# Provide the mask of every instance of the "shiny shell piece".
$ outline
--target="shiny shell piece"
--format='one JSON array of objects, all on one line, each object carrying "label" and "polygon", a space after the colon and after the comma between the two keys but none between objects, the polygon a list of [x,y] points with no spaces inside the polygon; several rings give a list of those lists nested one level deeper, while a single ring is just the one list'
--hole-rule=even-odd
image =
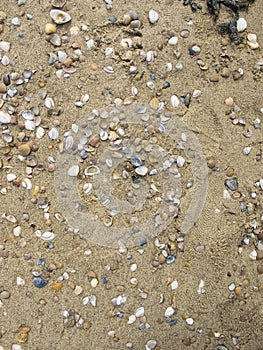
[{"label": "shiny shell piece", "polygon": [[106,216],[104,217],[103,218],[103,224],[107,227],[108,227],[112,226],[113,222],[113,218],[110,216]]},{"label": "shiny shell piece", "polygon": [[152,8],[149,12],[149,19],[150,23],[154,24],[155,23],[158,21],[159,17],[158,13],[154,10]]},{"label": "shiny shell piece", "polygon": [[136,168],[135,171],[138,175],[143,176],[145,176],[148,172],[148,168],[144,166],[140,166]]},{"label": "shiny shell piece", "polygon": [[179,98],[175,95],[172,95],[171,98],[171,103],[172,107],[178,107],[180,102]]},{"label": "shiny shell piece", "polygon": [[50,15],[52,19],[53,19],[56,24],[63,24],[69,22],[71,20],[71,16],[67,13],[61,10],[56,9],[52,9],[50,12]]},{"label": "shiny shell piece", "polygon": [[33,112],[29,110],[23,110],[21,114],[24,119],[27,120],[33,120],[34,118],[35,117]]},{"label": "shiny shell piece", "polygon": [[83,189],[85,194],[90,195],[92,192],[92,186],[93,188],[92,183],[86,183],[83,185]]},{"label": "shiny shell piece", "polygon": [[74,165],[70,167],[68,171],[68,175],[72,177],[74,177],[78,176],[79,172],[79,167],[78,165]]},{"label": "shiny shell piece", "polygon": [[244,18],[240,17],[237,21],[237,31],[239,32],[243,32],[247,27],[247,22]]},{"label": "shiny shell piece", "polygon": [[67,0],[51,0],[51,4],[52,6],[57,8],[61,8],[66,4]]},{"label": "shiny shell piece", "polygon": [[55,236],[53,232],[47,231],[45,232],[41,235],[41,238],[46,241],[51,240],[53,240]]},{"label": "shiny shell piece", "polygon": [[87,167],[84,171],[85,176],[92,176],[100,173],[100,169],[96,166],[92,165],[92,166]]},{"label": "shiny shell piece", "polygon": [[7,124],[11,122],[11,117],[8,113],[1,111],[0,112],[0,123]]}]

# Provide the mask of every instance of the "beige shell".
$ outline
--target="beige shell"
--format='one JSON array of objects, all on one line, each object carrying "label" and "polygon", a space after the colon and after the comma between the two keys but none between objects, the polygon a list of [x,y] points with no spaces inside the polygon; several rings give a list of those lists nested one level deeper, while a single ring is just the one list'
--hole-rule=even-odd
[{"label": "beige shell", "polygon": [[51,0],[51,2],[52,6],[57,8],[61,8],[66,4],[67,0]]},{"label": "beige shell", "polygon": [[56,9],[52,9],[50,12],[50,15],[52,19],[53,19],[56,24],[63,24],[68,22],[71,21],[71,16],[67,13],[61,10]]},{"label": "beige shell", "polygon": [[112,226],[113,222],[113,220],[111,216],[106,216],[104,217],[103,218],[103,224],[107,227],[108,227]]}]

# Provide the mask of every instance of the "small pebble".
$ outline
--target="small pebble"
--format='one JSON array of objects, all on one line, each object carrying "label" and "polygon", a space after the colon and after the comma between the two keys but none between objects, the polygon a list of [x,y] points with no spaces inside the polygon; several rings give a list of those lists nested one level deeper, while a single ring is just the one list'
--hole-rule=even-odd
[{"label": "small pebble", "polygon": [[45,287],[48,283],[49,282],[40,276],[38,277],[34,277],[34,278],[33,282],[35,287],[37,288],[41,288]]}]

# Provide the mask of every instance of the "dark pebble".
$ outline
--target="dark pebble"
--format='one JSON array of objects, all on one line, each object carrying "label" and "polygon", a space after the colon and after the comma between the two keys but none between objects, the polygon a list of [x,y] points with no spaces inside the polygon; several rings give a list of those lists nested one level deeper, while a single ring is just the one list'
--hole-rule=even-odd
[{"label": "dark pebble", "polygon": [[34,277],[34,278],[33,282],[35,287],[37,288],[41,288],[45,287],[48,283],[48,281],[44,279],[40,276],[41,277]]},{"label": "dark pebble", "polygon": [[117,20],[118,19],[114,16],[111,16],[109,19],[109,20],[111,23],[115,23]]},{"label": "dark pebble", "polygon": [[105,285],[108,281],[108,277],[105,275],[101,276],[102,278],[103,285],[104,283]]},{"label": "dark pebble", "polygon": [[151,75],[150,73],[150,77],[152,80],[156,80],[156,76],[152,73]]}]

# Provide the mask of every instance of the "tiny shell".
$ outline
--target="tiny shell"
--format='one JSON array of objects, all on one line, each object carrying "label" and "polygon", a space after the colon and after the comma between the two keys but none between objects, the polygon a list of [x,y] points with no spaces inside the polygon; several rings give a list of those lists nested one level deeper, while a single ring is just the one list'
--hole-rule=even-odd
[{"label": "tiny shell", "polygon": [[100,169],[96,166],[92,165],[93,166],[88,166],[84,171],[85,176],[91,176],[96,175],[100,173]]},{"label": "tiny shell", "polygon": [[63,24],[69,22],[71,19],[70,15],[62,10],[53,9],[50,11],[50,15],[52,19],[53,19],[56,24]]},{"label": "tiny shell", "polygon": [[143,176],[145,176],[147,174],[148,170],[149,169],[145,166],[140,166],[136,168],[135,171],[138,175]]},{"label": "tiny shell", "polygon": [[86,183],[83,185],[83,189],[85,194],[90,195],[92,192],[92,186],[93,188],[92,183]]},{"label": "tiny shell", "polygon": [[31,120],[26,120],[25,123],[25,129],[27,130],[34,131],[36,126],[34,122]]},{"label": "tiny shell", "polygon": [[44,136],[45,132],[43,128],[42,127],[38,127],[36,132],[36,136],[39,140],[40,139]]},{"label": "tiny shell", "polygon": [[7,181],[10,182],[11,182],[16,179],[16,175],[12,173],[8,173],[10,174],[7,174]]},{"label": "tiny shell", "polygon": [[107,227],[108,227],[112,226],[113,222],[113,218],[110,216],[106,216],[104,217],[103,218],[103,224]]},{"label": "tiny shell", "polygon": [[60,39],[59,35],[55,34],[52,34],[49,38],[50,43],[53,45],[59,47],[57,46],[61,46],[61,37]]},{"label": "tiny shell", "polygon": [[144,316],[144,307],[138,307],[140,308],[136,309],[134,315],[135,313],[135,317],[140,317]]},{"label": "tiny shell", "polygon": [[55,236],[53,232],[47,231],[45,232],[41,235],[41,238],[46,241],[51,240],[53,240]]},{"label": "tiny shell", "polygon": [[180,102],[178,97],[176,95],[172,95],[171,98],[171,103],[172,107],[178,107]]},{"label": "tiny shell", "polygon": [[158,13],[154,10],[152,8],[149,12],[149,19],[150,23],[154,24],[155,23],[158,21],[159,17]]},{"label": "tiny shell", "polygon": [[247,22],[244,18],[240,17],[237,21],[236,27],[237,25],[237,31],[240,32],[244,31],[247,27]]},{"label": "tiny shell", "polygon": [[54,107],[55,106],[54,101],[52,98],[48,97],[45,99],[45,107],[49,109]]},{"label": "tiny shell", "polygon": [[23,110],[21,114],[24,119],[27,120],[33,120],[35,116],[33,112],[29,110]]},{"label": "tiny shell", "polygon": [[72,177],[74,177],[78,176],[79,171],[79,167],[78,165],[74,165],[70,167],[68,171],[68,175]]},{"label": "tiny shell", "polygon": [[114,74],[114,70],[112,66],[106,66],[105,68],[104,66],[104,71],[110,74]]},{"label": "tiny shell", "polygon": [[8,52],[10,48],[10,43],[5,41],[0,41],[0,49],[4,51],[4,52]]},{"label": "tiny shell", "polygon": [[172,37],[168,40],[168,44],[172,45],[176,45],[178,41],[178,37],[174,36]]},{"label": "tiny shell", "polygon": [[175,312],[174,308],[172,307],[168,307],[165,312],[164,316],[167,317],[168,317],[172,316]]},{"label": "tiny shell", "polygon": [[57,140],[59,137],[59,132],[56,128],[52,128],[49,132],[48,134],[51,140]]},{"label": "tiny shell", "polygon": [[1,111],[0,112],[0,123],[7,124],[11,122],[11,117],[8,113]]},{"label": "tiny shell", "polygon": [[51,2],[52,6],[57,8],[61,8],[66,4],[67,0],[51,0]]},{"label": "tiny shell", "polygon": [[23,180],[21,184],[22,187],[28,190],[31,190],[32,188],[33,187],[31,182],[30,179],[27,178],[23,179]]}]

